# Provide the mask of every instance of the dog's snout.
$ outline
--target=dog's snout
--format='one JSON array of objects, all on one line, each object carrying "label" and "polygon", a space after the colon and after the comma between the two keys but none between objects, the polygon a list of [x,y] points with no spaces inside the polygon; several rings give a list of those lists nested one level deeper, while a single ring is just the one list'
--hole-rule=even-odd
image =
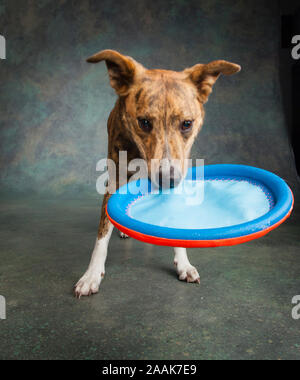
[{"label": "dog's snout", "polygon": [[170,166],[170,178],[174,179],[175,173],[175,171],[174,166]]},{"label": "dog's snout", "polygon": [[159,186],[159,188],[164,189],[173,188],[177,186],[178,186],[181,181],[182,177],[180,170],[173,165],[171,165],[166,167],[164,166],[160,166],[158,172],[156,176],[156,181],[155,181]]}]

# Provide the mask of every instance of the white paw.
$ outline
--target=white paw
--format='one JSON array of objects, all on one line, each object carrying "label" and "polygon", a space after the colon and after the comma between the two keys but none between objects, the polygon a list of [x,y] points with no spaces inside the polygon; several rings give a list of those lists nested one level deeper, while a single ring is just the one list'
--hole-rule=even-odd
[{"label": "white paw", "polygon": [[130,237],[124,233],[120,231],[119,230],[119,234],[121,239],[126,239]]},{"label": "white paw", "polygon": [[[198,272],[196,268],[191,265],[187,265],[180,267],[178,264],[177,268],[177,272],[179,277],[179,280],[188,282],[189,283],[196,283],[200,284],[200,277]],[[175,265],[177,265],[176,262]]]},{"label": "white paw", "polygon": [[81,278],[77,283],[74,288],[75,288],[74,292],[76,297],[79,298],[82,296],[89,296],[98,292],[101,281],[104,276],[104,272],[102,272],[100,276],[99,273],[91,272],[87,271]]}]

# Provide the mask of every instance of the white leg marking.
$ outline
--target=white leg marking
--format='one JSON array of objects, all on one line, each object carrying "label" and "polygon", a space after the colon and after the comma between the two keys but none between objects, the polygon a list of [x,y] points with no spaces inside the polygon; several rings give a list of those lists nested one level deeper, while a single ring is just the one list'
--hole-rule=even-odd
[{"label": "white leg marking", "polygon": [[188,259],[187,254],[186,248],[174,248],[175,254],[174,263],[177,269],[178,277],[179,275],[179,280],[183,281],[200,283],[200,277],[196,268],[191,265]]},{"label": "white leg marking", "polygon": [[85,296],[93,294],[98,292],[100,283],[105,273],[105,260],[106,262],[108,244],[112,233],[113,227],[111,223],[109,229],[109,230],[103,238],[99,239],[97,237],[89,266],[86,272],[80,279],[75,286],[75,295],[79,298],[84,295]]}]

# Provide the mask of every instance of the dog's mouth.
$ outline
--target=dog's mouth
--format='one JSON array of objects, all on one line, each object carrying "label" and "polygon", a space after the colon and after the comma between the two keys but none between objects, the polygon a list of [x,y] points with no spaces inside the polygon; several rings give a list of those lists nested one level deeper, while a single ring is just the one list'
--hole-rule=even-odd
[{"label": "dog's mouth", "polygon": [[153,174],[149,177],[149,180],[156,185],[154,186],[160,190],[164,190],[176,188],[181,182],[182,180],[182,174],[177,170],[173,170],[167,171],[163,170],[159,170],[159,171]]}]

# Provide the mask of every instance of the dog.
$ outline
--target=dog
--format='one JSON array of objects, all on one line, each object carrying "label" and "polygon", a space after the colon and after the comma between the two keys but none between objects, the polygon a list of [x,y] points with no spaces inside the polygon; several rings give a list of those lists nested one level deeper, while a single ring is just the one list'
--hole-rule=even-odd
[{"label": "dog", "polygon": [[[162,179],[166,177],[166,170],[162,167],[161,162],[171,162],[167,169],[168,173],[167,180],[169,187],[177,186],[186,173],[185,163],[190,154],[191,148],[203,124],[205,114],[204,105],[207,101],[214,85],[221,74],[230,75],[237,73],[242,69],[239,65],[223,60],[218,60],[205,64],[197,64],[180,72],[156,69],[149,70],[129,56],[125,56],[114,50],[104,50],[88,58],[86,62],[95,63],[105,61],[110,79],[110,84],[118,96],[116,103],[108,118],[108,158],[114,161],[119,168],[119,151],[127,151],[128,162],[136,158],[142,158],[147,163],[148,171],[160,187],[166,186]],[[78,298],[96,293],[104,276],[108,244],[112,233],[113,227],[106,214],[106,206],[110,196],[108,191],[104,196],[97,238],[88,269],[75,286],[75,294]],[[179,279],[191,283],[200,283],[200,277],[196,268],[190,264],[185,248],[177,247],[175,251],[175,257],[174,261]],[[151,166],[151,159],[155,159],[158,165]],[[119,184],[117,179],[115,185],[118,189]],[[121,233],[122,238],[127,236]]]}]

